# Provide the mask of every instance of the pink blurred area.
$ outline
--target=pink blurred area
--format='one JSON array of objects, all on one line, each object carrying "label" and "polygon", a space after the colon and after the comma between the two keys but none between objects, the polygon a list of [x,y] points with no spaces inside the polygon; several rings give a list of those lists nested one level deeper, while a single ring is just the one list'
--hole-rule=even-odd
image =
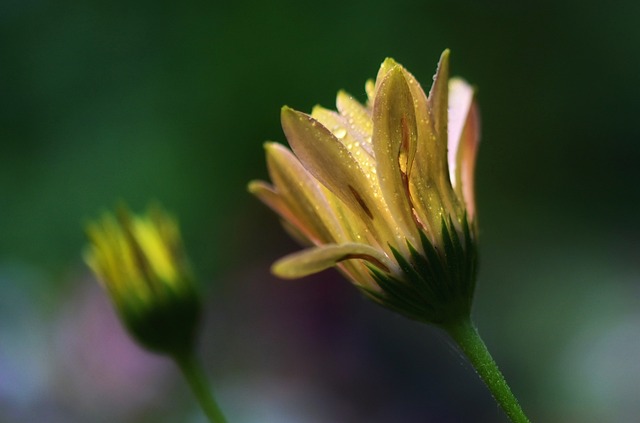
[{"label": "pink blurred area", "polygon": [[2,421],[44,421],[48,422],[123,421],[158,412],[158,406],[171,392],[173,371],[168,360],[141,350],[126,334],[105,295],[94,279],[83,272],[59,293],[60,299],[49,298],[17,290],[25,285],[24,278],[36,273],[28,268],[7,274],[3,279],[2,299],[0,303],[13,320],[0,325],[0,416]]}]

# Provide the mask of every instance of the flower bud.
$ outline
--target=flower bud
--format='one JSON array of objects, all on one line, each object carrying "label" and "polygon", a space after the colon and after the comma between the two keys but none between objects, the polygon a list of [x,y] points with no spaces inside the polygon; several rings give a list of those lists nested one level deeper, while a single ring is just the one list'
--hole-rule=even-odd
[{"label": "flower bud", "polygon": [[201,309],[199,298],[182,244],[180,233],[176,221],[158,206],[151,206],[144,215],[133,215],[124,207],[120,207],[116,214],[104,213],[101,218],[87,224],[86,233],[91,243],[84,252],[84,258],[108,293],[123,323],[134,338],[144,347],[155,352],[173,355],[180,355],[192,350]]}]

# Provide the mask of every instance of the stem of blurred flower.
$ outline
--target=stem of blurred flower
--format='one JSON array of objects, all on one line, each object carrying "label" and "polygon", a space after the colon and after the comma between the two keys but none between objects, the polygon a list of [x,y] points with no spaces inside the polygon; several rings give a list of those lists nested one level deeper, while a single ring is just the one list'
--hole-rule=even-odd
[{"label": "stem of blurred flower", "polygon": [[482,380],[483,380],[495,399],[513,423],[530,423],[530,421],[526,416],[503,376],[469,317],[466,317],[461,319],[441,326],[458,345],[469,360]]},{"label": "stem of blurred flower", "polygon": [[209,384],[204,374],[202,367],[192,352],[182,355],[177,355],[173,357],[188,383],[196,398],[208,419],[212,423],[225,423],[227,422],[214,397]]}]

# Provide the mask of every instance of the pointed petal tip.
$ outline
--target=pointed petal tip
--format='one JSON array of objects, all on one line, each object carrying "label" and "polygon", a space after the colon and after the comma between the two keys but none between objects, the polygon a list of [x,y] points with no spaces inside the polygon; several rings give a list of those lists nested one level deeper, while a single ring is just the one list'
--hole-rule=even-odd
[{"label": "pointed petal tip", "polygon": [[438,63],[438,68],[444,67],[448,67],[450,60],[450,49],[446,48],[441,54]]},{"label": "pointed petal tip", "polygon": [[268,151],[269,149],[273,148],[274,145],[279,144],[273,141],[266,141],[264,142],[263,143],[263,148]]},{"label": "pointed petal tip", "polygon": [[281,258],[274,262],[270,269],[272,274],[280,278],[290,280],[300,278],[314,274],[331,267],[337,262],[330,257],[325,257],[327,254],[326,249],[331,251],[333,247],[320,246],[322,247],[311,247],[307,249],[293,253]]},{"label": "pointed petal tip", "polygon": [[289,150],[286,146],[278,142],[271,141],[267,141],[263,143],[263,147],[265,151],[266,156],[269,157],[275,155],[273,154],[277,154],[283,150]]},{"label": "pointed petal tip", "polygon": [[283,127],[288,123],[298,120],[303,120],[302,117],[309,117],[309,115],[294,109],[288,106],[283,106],[281,109],[281,123]]},{"label": "pointed petal tip", "polygon": [[349,99],[354,97],[353,96],[343,89],[342,89],[338,91],[336,98],[336,107],[337,107],[339,111],[341,107],[341,103],[343,103]]},{"label": "pointed petal tip", "polygon": [[354,259],[359,260],[364,260],[385,271],[388,271],[394,267],[392,263],[383,253],[368,245],[356,243],[347,243],[343,244],[326,244],[310,248],[291,254],[280,259],[273,264],[271,268],[272,274],[284,279],[294,279],[303,277],[320,272],[335,266],[342,261]]},{"label": "pointed petal tip", "polygon": [[258,192],[263,189],[265,183],[263,181],[257,180],[251,180],[247,185],[247,190],[250,194],[254,195]]},{"label": "pointed petal tip", "polygon": [[286,121],[291,121],[294,117],[298,116],[303,113],[301,112],[300,112],[286,105],[281,107],[281,112],[280,116],[281,120],[281,124],[283,124],[283,126]]},{"label": "pointed petal tip", "polygon": [[475,90],[476,87],[467,82],[465,79],[458,76],[453,76],[455,77],[451,77],[449,81],[449,84],[458,84],[462,86],[466,86],[474,90]]},{"label": "pointed petal tip", "polygon": [[450,57],[450,51],[449,49],[445,49],[442,53],[439,60],[437,68],[436,77],[442,74],[446,75],[448,78],[448,72]]},{"label": "pointed petal tip", "polygon": [[386,57],[381,65],[381,67],[390,67],[398,65],[394,58],[388,57],[387,58]]},{"label": "pointed petal tip", "polygon": [[397,78],[399,82],[400,80],[401,79],[406,81],[405,70],[401,65],[397,64],[395,66],[388,71],[387,76],[389,78]]},{"label": "pointed petal tip", "polygon": [[379,70],[377,75],[376,80],[380,80],[383,77],[390,71],[395,68],[398,67],[402,68],[402,66],[392,58],[386,58],[382,63]]},{"label": "pointed petal tip", "polygon": [[307,276],[307,274],[300,274],[288,263],[283,260],[279,260],[273,264],[270,269],[271,273],[275,276],[282,279],[288,280],[292,280]]}]

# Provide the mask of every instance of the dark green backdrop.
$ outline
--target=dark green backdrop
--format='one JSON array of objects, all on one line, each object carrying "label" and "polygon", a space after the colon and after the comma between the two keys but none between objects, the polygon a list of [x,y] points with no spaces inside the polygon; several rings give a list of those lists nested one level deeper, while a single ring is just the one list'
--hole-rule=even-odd
[{"label": "dark green backdrop", "polygon": [[202,353],[222,405],[233,422],[501,422],[505,420],[471,370],[436,331],[391,314],[364,300],[332,270],[304,281],[279,282],[267,273],[271,261],[298,248],[279,227],[274,216],[246,193],[247,180],[267,177],[261,144],[266,140],[285,141],[279,126],[279,108],[285,104],[306,111],[318,103],[332,108],[337,90],[344,89],[364,100],[364,80],[374,77],[384,57],[395,57],[428,88],[441,50],[451,48],[453,71],[478,87],[483,126],[477,178],[481,241],[481,267],[474,314],[483,335],[523,404],[536,422],[632,421],[639,414],[640,300],[639,185],[640,3],[629,1],[603,3],[578,1],[524,3],[504,1],[344,1],[163,2],[10,0],[0,3],[0,421],[95,422],[202,421],[172,365],[139,352],[120,332],[105,298],[81,261],[82,223],[123,198],[136,210],[157,199],[180,217],[188,247],[206,293],[207,318],[203,326]]}]

